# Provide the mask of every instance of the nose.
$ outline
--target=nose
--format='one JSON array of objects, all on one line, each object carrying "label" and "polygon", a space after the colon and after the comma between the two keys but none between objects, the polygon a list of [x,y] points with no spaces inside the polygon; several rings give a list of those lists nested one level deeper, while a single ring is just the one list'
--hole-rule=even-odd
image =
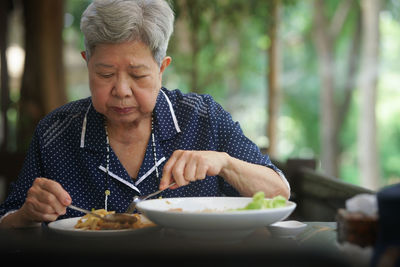
[{"label": "nose", "polygon": [[122,75],[120,76],[119,76],[117,80],[112,91],[113,95],[122,98],[128,97],[133,95],[133,89],[131,84],[129,78],[125,77]]}]

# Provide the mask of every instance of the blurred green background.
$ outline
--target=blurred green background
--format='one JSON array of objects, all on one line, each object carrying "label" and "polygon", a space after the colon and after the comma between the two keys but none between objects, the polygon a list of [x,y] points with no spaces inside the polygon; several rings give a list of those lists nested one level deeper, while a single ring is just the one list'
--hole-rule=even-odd
[{"label": "blurred green background", "polygon": [[[164,86],[170,89],[178,88],[185,92],[191,91],[212,95],[241,125],[246,135],[263,149],[270,145],[267,133],[267,126],[269,119],[267,110],[269,93],[268,80],[271,37],[270,30],[275,18],[272,12],[272,1],[219,0],[215,1],[176,0],[171,2],[176,14],[175,31],[170,42],[168,53],[173,59],[164,76]],[[316,49],[313,35],[315,10],[314,1],[278,1],[280,14],[277,29],[279,53],[279,84],[280,100],[276,131],[277,135],[275,159],[283,161],[289,158],[310,158],[321,159],[320,110],[321,77],[319,73],[319,55]],[[380,181],[380,186],[400,182],[400,20],[400,1],[396,0],[382,1],[382,9],[379,14],[379,57],[376,108],[376,123]],[[84,0],[68,0],[64,2],[63,55],[67,101],[89,96],[88,81],[85,63],[81,58],[80,51],[84,49],[82,36],[79,29],[80,16],[90,1]],[[339,133],[338,177],[347,182],[361,185],[357,151],[357,138],[360,98],[360,91],[355,82],[348,109]],[[348,61],[358,22],[361,16],[361,1],[350,1],[352,3],[332,45],[334,62],[335,96],[339,101],[343,98],[346,79],[349,72]],[[333,20],[343,0],[333,1],[324,1],[324,15]],[[14,56],[22,53],[20,49],[22,41],[16,32],[10,41],[14,50]],[[11,90],[11,100],[17,104],[19,97],[16,83]],[[8,118],[16,124],[18,110],[10,108]],[[10,140],[9,150],[16,149],[17,140]],[[361,61],[356,60],[357,76]],[[14,28],[18,30],[19,24],[15,22]],[[16,131],[12,125],[10,131]]]}]

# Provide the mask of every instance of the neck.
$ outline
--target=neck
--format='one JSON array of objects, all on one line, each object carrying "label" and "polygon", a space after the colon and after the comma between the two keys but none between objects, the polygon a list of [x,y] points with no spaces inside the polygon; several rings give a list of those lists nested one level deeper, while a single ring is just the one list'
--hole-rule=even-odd
[{"label": "neck", "polygon": [[151,132],[151,122],[152,118],[150,117],[141,120],[140,122],[136,122],[131,124],[117,124],[107,121],[106,120],[106,125],[108,133],[109,138],[116,142],[124,144],[129,144],[134,143],[140,140],[147,140]]}]

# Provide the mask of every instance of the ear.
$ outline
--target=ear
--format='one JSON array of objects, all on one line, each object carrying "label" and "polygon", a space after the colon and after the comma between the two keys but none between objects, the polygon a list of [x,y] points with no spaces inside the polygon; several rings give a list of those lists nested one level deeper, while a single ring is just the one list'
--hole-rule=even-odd
[{"label": "ear", "polygon": [[163,60],[161,64],[160,71],[161,76],[165,70],[170,64],[172,60],[172,58],[168,56],[166,56]]},{"label": "ear", "polygon": [[87,62],[86,52],[85,51],[81,51],[81,55],[83,59]]}]

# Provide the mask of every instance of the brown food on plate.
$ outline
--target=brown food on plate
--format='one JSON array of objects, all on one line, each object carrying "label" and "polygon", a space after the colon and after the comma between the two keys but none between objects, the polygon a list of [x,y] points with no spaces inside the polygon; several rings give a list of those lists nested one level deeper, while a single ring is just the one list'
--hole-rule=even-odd
[{"label": "brown food on plate", "polygon": [[[78,229],[87,230],[109,230],[132,229],[137,229],[151,226],[155,226],[153,223],[145,219],[139,214],[131,214],[137,218],[137,220],[135,223],[120,223],[108,222],[101,220],[101,219],[90,214],[86,214],[86,215],[80,218],[77,222],[74,228]],[[103,209],[95,210],[93,212],[101,216],[116,213],[113,211],[107,211]]]}]

